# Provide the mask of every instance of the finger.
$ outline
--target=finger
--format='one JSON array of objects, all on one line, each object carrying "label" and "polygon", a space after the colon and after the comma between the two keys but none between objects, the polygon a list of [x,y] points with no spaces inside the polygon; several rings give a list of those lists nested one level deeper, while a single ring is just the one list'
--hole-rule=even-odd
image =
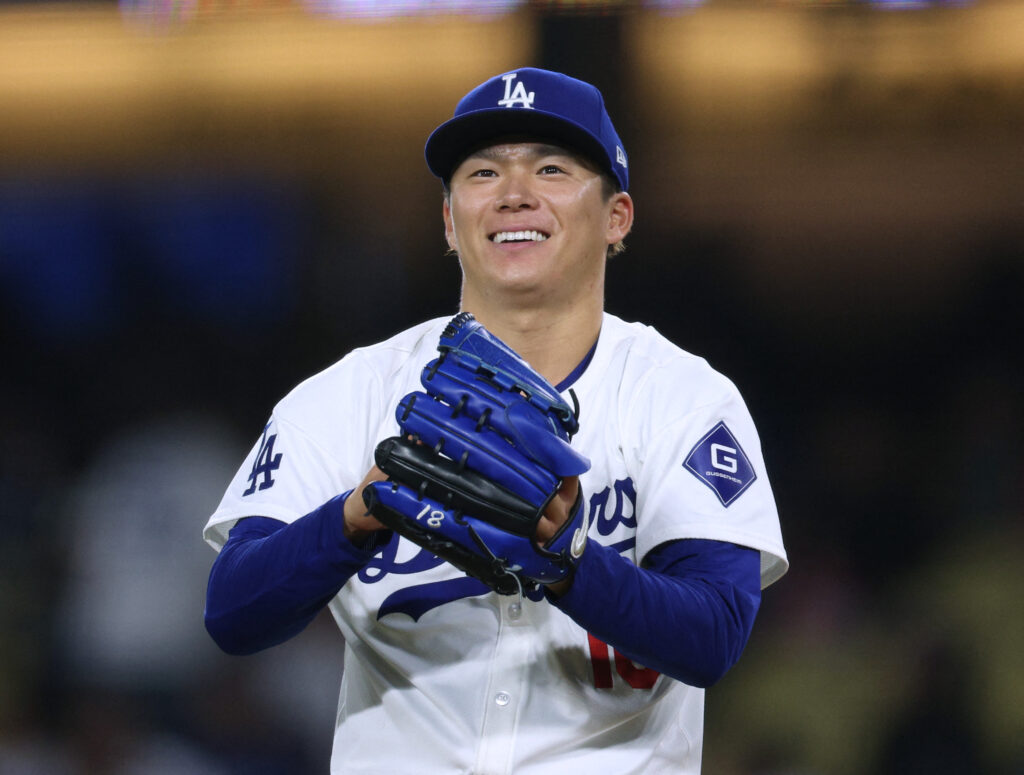
[{"label": "finger", "polygon": [[356,535],[381,529],[385,526],[368,513],[362,496],[364,488],[373,482],[387,480],[387,475],[374,464],[360,484],[355,488],[345,504],[344,515],[345,524],[344,529],[346,536],[351,538]]},{"label": "finger", "polygon": [[538,522],[535,539],[539,545],[543,546],[554,537],[569,518],[579,490],[579,479],[575,475],[565,479]]}]

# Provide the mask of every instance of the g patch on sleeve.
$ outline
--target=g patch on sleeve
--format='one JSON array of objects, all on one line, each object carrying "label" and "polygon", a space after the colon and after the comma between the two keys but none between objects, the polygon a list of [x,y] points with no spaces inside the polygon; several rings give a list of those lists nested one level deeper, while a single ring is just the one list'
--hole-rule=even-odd
[{"label": "g patch on sleeve", "polygon": [[724,422],[720,422],[697,443],[687,456],[682,465],[715,492],[721,503],[727,507],[755,481],[757,477],[748,458],[735,438]]}]

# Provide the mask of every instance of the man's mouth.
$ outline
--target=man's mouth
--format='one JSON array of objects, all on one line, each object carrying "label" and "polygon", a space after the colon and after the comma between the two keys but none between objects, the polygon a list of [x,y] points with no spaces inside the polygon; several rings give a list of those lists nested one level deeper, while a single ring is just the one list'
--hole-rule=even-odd
[{"label": "man's mouth", "polygon": [[526,230],[522,231],[504,231],[498,232],[490,236],[490,240],[496,244],[516,242],[542,242],[548,239],[549,235],[543,232],[535,230]]}]

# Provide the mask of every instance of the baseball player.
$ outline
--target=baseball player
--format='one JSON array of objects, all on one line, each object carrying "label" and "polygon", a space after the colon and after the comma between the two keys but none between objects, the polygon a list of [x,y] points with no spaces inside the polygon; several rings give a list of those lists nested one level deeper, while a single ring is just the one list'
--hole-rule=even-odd
[{"label": "baseball player", "polygon": [[462,283],[459,315],[421,323],[374,346],[360,348],[298,386],[278,404],[205,528],[204,538],[220,551],[209,576],[206,627],[225,652],[243,654],[274,646],[299,633],[326,605],[345,637],[344,667],[331,766],[332,773],[699,773],[701,758],[704,690],[733,666],[747,642],[763,589],[785,573],[788,563],[757,431],[734,384],[645,325],[626,322],[603,311],[605,264],[634,223],[627,156],[596,87],[555,72],[525,68],[495,76],[468,93],[426,142],[426,164],[444,184],[443,219],[448,242],[461,263]]}]

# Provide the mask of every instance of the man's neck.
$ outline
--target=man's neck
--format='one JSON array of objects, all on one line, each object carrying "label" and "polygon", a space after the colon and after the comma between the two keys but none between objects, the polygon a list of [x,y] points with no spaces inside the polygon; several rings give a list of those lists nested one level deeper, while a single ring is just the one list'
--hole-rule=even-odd
[{"label": "man's neck", "polygon": [[599,304],[585,309],[577,307],[568,312],[558,313],[541,309],[536,310],[486,307],[464,301],[462,309],[471,312],[480,322],[512,348],[555,386],[567,377],[581,362],[596,342],[601,326],[603,309]]}]

